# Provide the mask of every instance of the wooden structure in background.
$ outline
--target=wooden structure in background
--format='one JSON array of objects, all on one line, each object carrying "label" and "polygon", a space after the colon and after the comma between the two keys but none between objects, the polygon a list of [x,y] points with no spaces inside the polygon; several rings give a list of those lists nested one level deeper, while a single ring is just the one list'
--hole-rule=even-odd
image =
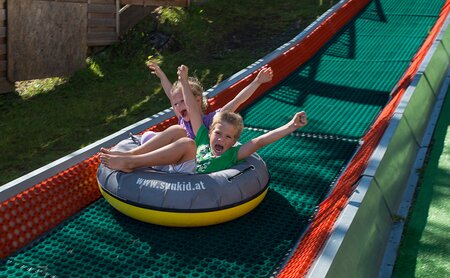
[{"label": "wooden structure in background", "polygon": [[43,78],[48,77],[69,75],[75,70],[82,68],[87,54],[86,32],[87,26],[87,17],[80,14],[87,14],[87,6],[79,3],[65,2],[55,2],[28,0],[13,0],[7,2],[8,20],[8,81],[16,81]]},{"label": "wooden structure in background", "polygon": [[87,11],[88,22],[87,31],[87,46],[103,46],[110,45],[118,41],[119,32],[119,5],[118,1],[114,0],[88,0]]},{"label": "wooden structure in background", "polygon": [[6,0],[0,0],[0,93],[4,92],[8,92],[14,90],[14,86],[7,78],[7,31],[6,4]]},{"label": "wooden structure in background", "polygon": [[85,66],[85,60],[90,48],[104,47],[119,41],[120,35],[150,13],[158,6],[180,6],[185,7],[189,5],[189,0],[0,0],[0,93],[7,92],[14,90],[14,82],[25,80],[68,75]]}]

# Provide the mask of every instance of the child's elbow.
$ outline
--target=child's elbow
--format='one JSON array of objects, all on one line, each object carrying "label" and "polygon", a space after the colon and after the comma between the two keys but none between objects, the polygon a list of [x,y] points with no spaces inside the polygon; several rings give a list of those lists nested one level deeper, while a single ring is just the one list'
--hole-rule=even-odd
[{"label": "child's elbow", "polygon": [[258,150],[266,145],[263,139],[259,138],[256,138],[252,141],[254,141],[254,145],[255,151]]}]

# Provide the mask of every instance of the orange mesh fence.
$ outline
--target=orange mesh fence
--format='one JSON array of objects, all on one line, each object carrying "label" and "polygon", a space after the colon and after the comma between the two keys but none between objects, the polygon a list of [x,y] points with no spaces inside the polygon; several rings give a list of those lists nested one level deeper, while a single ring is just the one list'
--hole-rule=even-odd
[{"label": "orange mesh fence", "polygon": [[0,251],[0,259],[4,258],[13,252],[24,246],[42,234],[55,226],[99,197],[99,192],[96,186],[96,179],[95,175],[98,167],[98,160],[96,156],[88,159],[46,180],[21,193],[0,204],[0,222],[1,226]]},{"label": "orange mesh fence", "polygon": [[[14,252],[26,245],[96,200],[101,196],[97,185],[96,174],[99,163],[98,155],[95,155],[39,183],[19,194],[0,204],[0,224],[1,228],[0,247],[0,259],[5,258]],[[160,131],[166,128],[176,122],[176,118],[171,118],[151,128],[151,130]]]},{"label": "orange mesh fence", "polygon": [[403,94],[406,90],[417,72],[423,60],[438,34],[448,15],[450,10],[450,0],[447,0],[435,25],[427,38],[413,59],[411,65],[397,85],[392,98],[372,127],[364,137],[363,144],[348,166],[346,170],[340,178],[330,196],[320,204],[318,212],[305,235],[289,261],[280,273],[278,277],[302,277],[306,275],[313,261],[316,257],[330,233],[337,218],[346,205],[351,194],[357,182],[366,168],[370,158],[389,124],[391,118],[400,101]]}]

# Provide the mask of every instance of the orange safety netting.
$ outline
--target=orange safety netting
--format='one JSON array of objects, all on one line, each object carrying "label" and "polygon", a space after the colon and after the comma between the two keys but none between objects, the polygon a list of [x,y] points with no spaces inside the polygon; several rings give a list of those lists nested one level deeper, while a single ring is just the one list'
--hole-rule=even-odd
[{"label": "orange safety netting", "polygon": [[0,259],[4,258],[13,252],[24,246],[78,211],[86,205],[90,203],[99,197],[99,191],[92,185],[96,184],[96,179],[95,175],[98,167],[98,161],[97,157],[92,157],[48,179],[19,194],[0,204],[0,222],[1,226],[0,251]]},{"label": "orange safety netting", "polygon": [[[0,248],[0,259],[3,259],[25,246],[99,198],[101,196],[98,187],[96,175],[99,164],[98,154],[91,157],[35,185],[0,204],[0,223],[1,227]],[[174,117],[151,128],[152,130],[161,131],[177,121]]]},{"label": "orange safety netting", "polygon": [[292,257],[280,273],[278,277],[302,277],[306,275],[311,265],[330,234],[334,224],[339,215],[346,205],[360,177],[367,166],[370,158],[389,124],[390,120],[402,97],[418,70],[422,62],[444,23],[450,11],[450,0],[447,0],[435,25],[427,38],[419,50],[414,57],[410,66],[395,88],[392,99],[383,110],[379,117],[367,134],[363,137],[363,144],[348,166],[346,170],[340,178],[330,196],[320,204],[318,212]]}]

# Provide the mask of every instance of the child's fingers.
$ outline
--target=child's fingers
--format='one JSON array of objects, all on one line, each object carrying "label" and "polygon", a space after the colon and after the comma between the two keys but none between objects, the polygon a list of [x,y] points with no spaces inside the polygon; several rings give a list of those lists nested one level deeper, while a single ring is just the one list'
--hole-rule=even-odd
[{"label": "child's fingers", "polygon": [[187,79],[188,75],[188,70],[187,66],[183,65],[181,65],[180,67],[179,65],[177,72],[179,79]]},{"label": "child's fingers", "polygon": [[271,68],[262,68],[258,74],[257,79],[258,77],[258,80],[264,83],[272,80],[273,74],[273,72]]},{"label": "child's fingers", "polygon": [[270,67],[268,70],[268,72],[270,80],[273,78],[273,71]]},{"label": "child's fingers", "polygon": [[306,114],[305,112],[301,112],[300,115],[300,120],[301,124],[304,124],[302,125],[306,124],[307,120]]},{"label": "child's fingers", "polygon": [[101,147],[100,151],[102,152],[100,153],[109,153],[110,149],[108,148]]},{"label": "child's fingers", "polygon": [[186,72],[187,74],[188,70],[188,67],[185,65],[181,65],[181,67],[180,67],[182,72]]},{"label": "child's fingers", "polygon": [[263,73],[271,73],[272,72],[271,68],[264,68],[260,71]]},{"label": "child's fingers", "polygon": [[160,70],[159,67],[158,67],[153,64],[148,64],[147,66],[152,72],[152,73],[156,74],[156,72]]},{"label": "child's fingers", "polygon": [[306,114],[303,110],[302,112],[298,112],[295,116],[295,120],[294,121],[300,125],[305,125],[307,123],[307,119]]},{"label": "child's fingers", "polygon": [[273,72],[272,68],[268,67],[270,68],[266,68],[264,71],[265,74],[271,79],[273,76]]}]

